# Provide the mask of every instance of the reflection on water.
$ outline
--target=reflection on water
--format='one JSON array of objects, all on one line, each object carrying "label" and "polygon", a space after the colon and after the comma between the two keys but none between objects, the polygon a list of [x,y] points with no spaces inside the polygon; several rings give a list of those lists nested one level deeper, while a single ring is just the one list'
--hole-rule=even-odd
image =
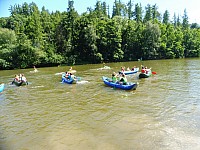
[{"label": "reflection on water", "polygon": [[[61,149],[100,149],[116,150],[129,149],[181,149],[199,149],[200,134],[200,105],[199,101],[200,93],[198,89],[200,84],[200,72],[199,59],[183,59],[177,60],[143,61],[144,65],[151,67],[158,74],[146,79],[138,79],[138,74],[127,76],[128,80],[134,82],[139,82],[139,87],[133,91],[124,91],[111,88],[104,85],[101,79],[102,75],[110,77],[113,71],[118,72],[121,66],[140,66],[142,62],[134,62],[114,63],[106,64],[112,69],[97,70],[102,65],[88,65],[74,66],[73,69],[77,70],[76,75],[81,77],[81,81],[77,84],[70,85],[61,83],[61,73],[66,71],[69,67],[38,68],[39,72],[35,73],[30,73],[30,69],[7,71],[1,71],[0,82],[6,83],[5,91],[0,94],[0,149],[17,149],[50,149],[54,150]],[[12,81],[12,77],[18,73],[24,73],[30,83],[28,86],[18,87],[8,84]]]}]

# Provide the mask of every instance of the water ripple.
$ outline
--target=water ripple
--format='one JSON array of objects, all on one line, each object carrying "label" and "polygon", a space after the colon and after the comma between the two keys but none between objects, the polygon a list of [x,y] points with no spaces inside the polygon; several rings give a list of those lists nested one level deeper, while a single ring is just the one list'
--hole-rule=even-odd
[{"label": "water ripple", "polygon": [[13,77],[19,70],[3,72],[3,76],[0,80],[6,82],[6,87],[4,92],[0,94],[0,148],[5,149],[107,149],[111,150],[122,149],[185,149],[199,149],[200,117],[200,103],[199,99],[200,93],[198,89],[200,82],[200,71],[199,60],[194,61],[189,59],[182,60],[163,60],[158,63],[158,61],[148,61],[148,65],[152,67],[158,74],[146,79],[138,79],[136,75],[127,77],[130,82],[139,82],[138,90],[130,91],[125,91],[111,88],[104,85],[101,79],[102,76],[110,76],[113,71],[117,72],[121,65],[132,66],[133,64],[139,66],[141,62],[130,62],[107,64],[112,68],[108,70],[96,70],[102,66],[96,64],[92,65],[74,66],[77,71],[76,75],[81,77],[82,81],[78,84],[69,85],[61,83],[61,75],[58,74],[65,71],[67,67],[39,68],[39,72],[32,74],[27,70],[20,70],[20,71],[26,75],[30,83],[28,86],[18,87],[9,84]]}]

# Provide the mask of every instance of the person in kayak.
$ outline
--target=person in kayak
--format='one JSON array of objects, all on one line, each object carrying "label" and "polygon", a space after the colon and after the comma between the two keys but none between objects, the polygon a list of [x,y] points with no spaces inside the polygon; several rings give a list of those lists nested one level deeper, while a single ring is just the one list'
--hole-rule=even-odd
[{"label": "person in kayak", "polygon": [[119,83],[124,84],[122,85],[127,85],[127,79],[124,73],[123,73],[119,81]]},{"label": "person in kayak", "polygon": [[124,72],[125,71],[125,67],[121,66],[121,72]]},{"label": "person in kayak", "polygon": [[135,71],[136,67],[135,65],[131,70],[131,71]]},{"label": "person in kayak", "polygon": [[119,77],[117,75],[114,71],[112,74],[112,82],[116,83],[118,80],[117,78]]},{"label": "person in kayak", "polygon": [[38,72],[37,68],[34,66],[33,65],[34,71],[34,72]]},{"label": "person in kayak", "polygon": [[151,68],[147,69],[149,68],[145,67],[145,73],[148,74],[151,70]]},{"label": "person in kayak", "polygon": [[66,72],[65,74],[65,78],[70,79],[71,77],[70,78],[70,73]]},{"label": "person in kayak", "polygon": [[146,67],[142,66],[141,73],[145,73],[146,71],[145,72],[145,68]]},{"label": "person in kayak", "polygon": [[27,80],[25,76],[24,75],[23,73],[21,76],[21,81],[26,82],[27,82]]}]

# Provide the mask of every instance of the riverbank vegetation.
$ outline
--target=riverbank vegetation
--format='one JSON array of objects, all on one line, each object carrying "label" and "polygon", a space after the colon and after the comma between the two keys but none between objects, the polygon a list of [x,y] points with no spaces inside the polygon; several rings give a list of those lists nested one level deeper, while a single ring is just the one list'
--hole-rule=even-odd
[{"label": "riverbank vegetation", "polygon": [[184,10],[184,16],[173,14],[173,20],[170,20],[170,15],[167,9],[164,14],[158,13],[158,7],[156,4],[152,6],[148,5],[144,8],[139,3],[133,4],[131,0],[126,5],[119,0],[115,0],[111,13],[111,8],[104,2],[97,1],[95,6],[87,8],[87,11],[79,15],[73,5],[75,1],[69,0],[65,12],[50,12],[44,6],[40,11],[37,5],[33,2],[29,4],[25,2],[21,5],[15,5],[10,7],[11,16],[0,18],[0,69],[28,68],[34,66],[53,66],[63,64],[67,64],[72,65],[77,64],[92,63],[130,61],[141,59],[166,59],[192,57],[199,57],[200,53],[200,29],[197,23],[189,24],[186,10]]}]

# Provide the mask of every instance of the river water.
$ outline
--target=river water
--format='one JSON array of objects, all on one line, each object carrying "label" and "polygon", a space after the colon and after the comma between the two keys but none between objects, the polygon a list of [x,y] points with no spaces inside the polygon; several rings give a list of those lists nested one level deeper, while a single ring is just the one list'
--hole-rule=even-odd
[{"label": "river water", "polygon": [[[111,63],[105,64],[112,68],[104,70],[97,69],[103,66],[99,64],[83,65],[72,66],[77,71],[75,75],[81,77],[81,81],[77,84],[70,85],[61,83],[61,72],[68,70],[70,66],[38,68],[39,72],[35,73],[29,72],[34,69],[12,70],[0,71],[0,82],[6,83],[5,90],[0,95],[0,149],[5,150],[90,150],[153,150],[175,150],[189,150],[191,149],[196,150],[200,149],[200,92],[199,88],[200,82],[200,59],[197,58],[193,59],[155,60],[152,61]],[[136,90],[128,91],[113,89],[104,85],[102,81],[102,76],[110,76],[113,71],[118,72],[121,66],[131,67],[135,66],[139,66],[142,64],[152,68],[157,74],[145,79],[138,79],[138,74],[128,76],[128,81],[140,83]],[[22,87],[17,87],[10,84],[15,74],[24,73],[30,84]]]}]

